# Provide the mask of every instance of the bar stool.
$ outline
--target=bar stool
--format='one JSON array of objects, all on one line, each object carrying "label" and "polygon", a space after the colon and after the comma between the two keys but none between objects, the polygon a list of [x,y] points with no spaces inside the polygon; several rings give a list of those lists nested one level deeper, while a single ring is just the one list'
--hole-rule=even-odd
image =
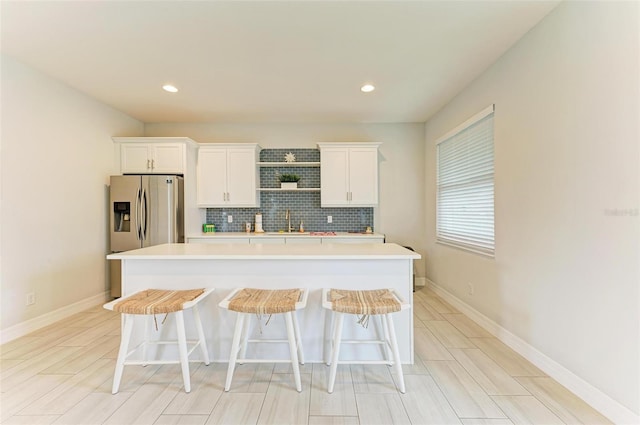
[{"label": "bar stool", "polygon": [[[261,289],[237,288],[218,304],[222,308],[238,312],[233,338],[225,387],[225,391],[229,392],[236,363],[291,363],[293,369],[296,388],[298,392],[302,391],[298,361],[304,365],[304,356],[299,327],[295,311],[304,308],[307,302],[308,294],[308,289],[267,290]],[[288,339],[248,339],[250,320],[253,315],[260,320],[261,315],[271,315],[274,314],[284,314]],[[285,343],[289,343],[290,358],[284,360],[262,359],[246,359],[246,354],[248,343]]]},{"label": "bar stool", "polygon": [[[333,329],[331,335],[332,344],[330,366],[330,374],[328,388],[329,393],[333,393],[338,363],[349,364],[383,364],[394,365],[398,379],[398,388],[401,393],[405,393],[405,385],[393,321],[392,313],[410,308],[410,304],[403,301],[394,289],[368,290],[350,290],[330,289],[324,288],[322,298],[322,304],[324,308],[332,311],[333,319]],[[370,340],[342,340],[342,331],[345,314],[360,315],[359,323],[366,327],[370,318],[373,317],[378,318],[383,329],[382,336],[380,331],[376,325],[376,339]],[[360,344],[378,344],[383,346],[385,360],[344,361],[339,363],[339,355],[341,343]]]},{"label": "bar stool", "polygon": [[[170,364],[180,364],[186,393],[190,393],[189,357],[196,347],[200,347],[205,365],[209,365],[210,361],[197,304],[215,289],[171,290],[148,289],[133,294],[104,304],[103,308],[122,313],[123,319],[123,331],[113,380],[112,395],[118,392],[120,383],[125,365]],[[177,341],[149,341],[149,319],[152,315],[157,328],[156,314],[167,314],[175,313],[177,336]],[[166,345],[168,344],[177,344],[179,353],[179,360],[147,360],[147,346],[152,345]],[[128,352],[135,316],[145,316],[145,337],[143,342]],[[198,341],[187,341],[186,336],[183,311],[192,308],[198,336]],[[142,360],[126,360],[141,348],[143,349]],[[193,345],[188,351],[188,344]]]}]

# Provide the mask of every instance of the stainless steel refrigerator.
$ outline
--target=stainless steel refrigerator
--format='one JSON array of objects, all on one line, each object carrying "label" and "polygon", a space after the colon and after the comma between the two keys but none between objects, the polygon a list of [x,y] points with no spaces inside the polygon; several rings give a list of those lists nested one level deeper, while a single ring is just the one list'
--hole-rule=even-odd
[{"label": "stainless steel refrigerator", "polygon": [[[184,243],[184,184],[182,176],[168,175],[125,175],[110,177],[110,252],[115,253],[166,243]],[[121,296],[121,284],[120,261],[110,259],[111,285],[111,296],[116,297]]]}]

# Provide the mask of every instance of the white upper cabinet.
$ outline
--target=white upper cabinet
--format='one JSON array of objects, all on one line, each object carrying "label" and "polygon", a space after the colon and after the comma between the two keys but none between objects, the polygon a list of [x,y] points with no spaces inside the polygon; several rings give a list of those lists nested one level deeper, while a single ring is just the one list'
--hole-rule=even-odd
[{"label": "white upper cabinet", "polygon": [[163,137],[159,138],[149,137],[114,137],[113,140],[120,144],[121,174],[185,174],[186,164],[186,154],[187,144],[196,144],[191,139],[180,137]]},{"label": "white upper cabinet", "polygon": [[257,190],[257,184],[258,176],[256,163],[260,147],[256,144],[216,144],[211,146],[200,146],[198,153],[197,176],[197,202],[199,207],[259,207],[259,198]]},{"label": "white upper cabinet", "polygon": [[321,207],[372,207],[378,205],[378,148],[380,143],[327,143],[318,145],[321,153]]},{"label": "white upper cabinet", "polygon": [[215,148],[201,147],[198,149],[197,182],[197,202],[199,206],[205,206],[224,205],[226,201],[227,183],[227,151],[223,148]]}]

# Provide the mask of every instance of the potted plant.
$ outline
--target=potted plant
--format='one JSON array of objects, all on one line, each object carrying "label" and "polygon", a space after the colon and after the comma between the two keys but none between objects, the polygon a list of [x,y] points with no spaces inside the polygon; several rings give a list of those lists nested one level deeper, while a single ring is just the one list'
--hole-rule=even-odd
[{"label": "potted plant", "polygon": [[295,174],[282,174],[278,177],[281,184],[281,189],[295,189],[297,188],[297,184],[301,177]]}]

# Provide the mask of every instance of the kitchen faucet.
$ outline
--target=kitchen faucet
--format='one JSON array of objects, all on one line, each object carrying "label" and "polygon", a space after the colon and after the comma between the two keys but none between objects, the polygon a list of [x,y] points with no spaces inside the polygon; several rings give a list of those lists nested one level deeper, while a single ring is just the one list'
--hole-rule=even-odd
[{"label": "kitchen faucet", "polygon": [[285,214],[285,218],[287,221],[288,230],[287,230],[290,234],[292,231],[291,220],[291,216],[290,211],[291,210],[287,209]]}]

